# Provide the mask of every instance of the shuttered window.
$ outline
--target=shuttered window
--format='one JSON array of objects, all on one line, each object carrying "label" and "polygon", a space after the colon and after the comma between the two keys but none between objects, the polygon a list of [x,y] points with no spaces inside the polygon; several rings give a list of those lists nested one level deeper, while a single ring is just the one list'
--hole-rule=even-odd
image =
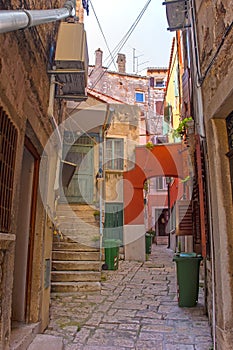
[{"label": "shuttered window", "polygon": [[177,201],[176,206],[176,234],[180,236],[185,235],[192,235],[193,233],[193,216],[192,205],[192,201],[186,200],[179,200],[181,201]]},{"label": "shuttered window", "polygon": [[11,214],[12,202],[13,188],[14,174],[15,158],[16,154],[17,132],[15,127],[7,115],[0,106],[0,232],[5,233],[11,232],[10,231]]}]

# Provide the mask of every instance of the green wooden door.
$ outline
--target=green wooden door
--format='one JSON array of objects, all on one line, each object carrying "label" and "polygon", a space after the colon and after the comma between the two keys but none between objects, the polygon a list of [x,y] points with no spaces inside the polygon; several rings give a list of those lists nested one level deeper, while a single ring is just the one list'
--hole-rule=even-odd
[{"label": "green wooden door", "polygon": [[69,188],[64,188],[64,192],[66,199],[69,203],[92,203],[93,201],[93,149],[92,145],[85,145],[73,144],[70,149],[65,159],[69,162],[77,164],[76,170],[68,187]]},{"label": "green wooden door", "polygon": [[104,235],[104,239],[113,239],[120,240],[123,244],[123,203],[105,203],[105,214]]}]

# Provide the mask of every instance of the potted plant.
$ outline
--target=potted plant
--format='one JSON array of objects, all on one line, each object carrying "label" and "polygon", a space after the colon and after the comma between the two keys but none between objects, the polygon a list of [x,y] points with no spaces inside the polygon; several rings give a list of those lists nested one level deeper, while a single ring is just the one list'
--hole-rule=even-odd
[{"label": "potted plant", "polygon": [[185,119],[181,120],[177,128],[173,130],[173,134],[172,132],[173,137],[177,137],[178,139],[178,137],[182,138],[186,133],[187,129],[190,124],[193,124],[193,120],[192,117],[187,117],[189,118],[183,118]]},{"label": "potted plant", "polygon": [[101,220],[100,219],[100,212],[101,211],[97,210],[96,211],[95,210],[93,214],[95,219],[97,221]]}]

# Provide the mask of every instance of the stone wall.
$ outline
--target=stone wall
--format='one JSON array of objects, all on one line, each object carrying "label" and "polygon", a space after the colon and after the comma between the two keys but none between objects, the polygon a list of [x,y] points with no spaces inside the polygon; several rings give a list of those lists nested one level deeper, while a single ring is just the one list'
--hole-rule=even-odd
[{"label": "stone wall", "polygon": [[[8,350],[11,328],[12,302],[12,294],[14,270],[14,240],[17,235],[17,223],[20,204],[19,200],[21,181],[21,169],[24,150],[25,135],[29,139],[38,155],[42,156],[44,148],[53,130],[53,127],[47,115],[49,101],[50,77],[47,72],[49,65],[50,48],[56,36],[59,23],[52,23],[8,33],[0,34],[0,48],[1,52],[0,63],[0,105],[17,129],[18,137],[14,175],[13,203],[11,217],[11,230],[7,235],[0,234],[0,292],[1,296],[0,311],[0,349]],[[38,189],[35,220],[35,242],[32,252],[31,270],[32,274],[30,289],[31,297],[28,303],[28,309],[27,322],[41,322],[41,331],[45,328],[48,322],[49,312],[50,288],[44,289],[44,265],[45,259],[51,259],[52,234],[46,219],[44,207],[40,197],[40,193]],[[1,1],[1,10],[18,9],[23,6],[28,9],[45,9],[62,7],[65,1]],[[54,106],[54,115],[58,124],[62,118],[62,103],[55,101]],[[49,180],[54,184],[56,165],[56,148],[54,148],[54,158],[50,165]],[[49,203],[53,209],[54,201],[54,192],[48,195]]]},{"label": "stone wall", "polygon": [[[233,244],[232,220],[233,216],[229,165],[229,161],[226,155],[229,151],[227,136],[225,119],[233,109],[233,27],[232,23],[233,15],[233,9],[228,0],[206,1],[196,0],[197,20],[196,19],[202,80],[202,92],[203,100],[204,120],[207,142],[209,175],[208,180],[210,184],[210,199],[211,203],[210,212],[211,221],[210,226],[211,239],[213,239],[214,273],[215,280],[214,282],[215,288],[213,291],[211,279],[212,277],[211,260],[207,265],[207,298],[209,315],[216,319],[216,326],[217,346],[218,350],[227,350],[232,348],[233,340],[233,321],[232,317],[233,311],[233,270],[232,266],[233,256],[232,248]],[[212,304],[213,292],[215,297],[215,315],[213,315],[213,310]]]},{"label": "stone wall", "polygon": [[[127,74],[123,69],[120,62],[119,72],[110,71],[102,65],[102,52],[99,48],[96,52],[96,61],[95,66],[90,66],[88,74],[88,86],[91,90],[98,91],[105,95],[110,96],[118,101],[131,105],[138,105],[141,110],[141,119],[146,120],[149,131],[158,135],[162,135],[163,131],[163,108],[160,108],[164,97],[164,88],[155,88],[150,85],[149,77],[154,77],[155,79],[166,79],[167,70],[151,69],[147,76],[142,76],[134,74]],[[137,103],[135,99],[135,92],[143,92],[145,99],[143,103]],[[122,57],[118,53],[118,60]],[[155,107],[157,102],[157,108]]]}]

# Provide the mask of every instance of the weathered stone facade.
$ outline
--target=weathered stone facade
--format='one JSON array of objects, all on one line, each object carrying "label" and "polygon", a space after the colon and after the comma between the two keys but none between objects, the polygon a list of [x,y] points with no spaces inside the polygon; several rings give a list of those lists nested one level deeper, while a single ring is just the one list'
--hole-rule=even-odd
[{"label": "weathered stone facade", "polygon": [[[208,289],[208,309],[212,319],[218,350],[232,350],[233,338],[233,277],[233,269],[232,265],[233,257],[233,223],[232,194],[230,170],[230,157],[225,156],[230,152],[227,133],[226,119],[233,110],[233,25],[232,21],[233,11],[228,0],[216,1],[198,1],[196,3],[196,21],[199,49],[203,104],[204,126],[205,125],[208,156],[209,182],[210,188],[210,216],[211,220],[210,231],[213,253],[210,260],[207,271]],[[211,285],[215,286],[214,290]]]},{"label": "weathered stone facade", "polygon": [[[147,76],[142,76],[134,74],[129,74],[125,72],[125,63],[126,57],[122,54],[118,54],[117,62],[118,64],[118,72],[110,71],[105,67],[103,66],[102,59],[102,52],[99,48],[96,52],[96,57],[95,66],[90,66],[89,69],[88,85],[90,89],[112,97],[123,103],[131,105],[138,105],[141,109],[141,122],[147,125],[144,128],[144,135],[147,130],[152,135],[163,135],[163,105],[164,91],[167,74],[167,68],[149,68],[147,72]],[[137,100],[136,93],[141,94],[142,101]],[[159,87],[155,85],[157,81],[165,85]]]},{"label": "weathered stone facade", "polygon": [[[12,197],[1,201],[1,208],[7,203],[7,210],[10,209],[10,220],[9,229],[0,234],[0,293],[1,297],[0,312],[0,349],[8,350],[11,336],[11,325],[12,321],[23,323],[39,323],[38,330],[43,330],[47,326],[49,317],[50,285],[45,285],[46,276],[50,271],[45,269],[45,263],[51,259],[52,237],[52,224],[46,213],[42,198],[47,196],[46,204],[52,213],[55,203],[55,195],[53,191],[48,194],[48,187],[53,187],[56,173],[57,155],[56,143],[51,143],[53,154],[47,173],[48,182],[44,193],[40,193],[39,185],[40,159],[48,157],[43,152],[47,142],[54,129],[48,115],[48,111],[50,92],[50,77],[47,73],[50,63],[50,49],[52,44],[56,39],[59,23],[51,23],[23,30],[0,34],[0,48],[1,52],[0,65],[0,97],[1,119],[3,115],[14,127],[17,135],[16,147],[11,150],[15,158],[14,165],[12,169],[13,185]],[[39,9],[62,8],[64,1],[23,1],[24,7],[31,10]],[[63,117],[63,102],[53,101],[54,115],[56,122],[60,123]],[[20,9],[23,2],[16,1],[1,1],[0,10]],[[10,138],[3,126],[1,133]],[[1,179],[1,189],[8,185]],[[4,140],[1,151],[4,157]],[[82,2],[77,1],[79,8]]]}]

